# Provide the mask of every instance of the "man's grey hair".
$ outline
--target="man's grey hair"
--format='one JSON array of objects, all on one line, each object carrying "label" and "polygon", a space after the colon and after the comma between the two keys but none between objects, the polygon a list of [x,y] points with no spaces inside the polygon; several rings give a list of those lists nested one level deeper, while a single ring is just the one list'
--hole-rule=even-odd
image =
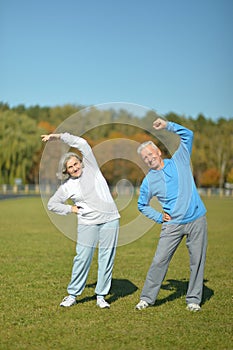
[{"label": "man's grey hair", "polygon": [[154,149],[158,149],[158,148],[154,143],[153,141],[148,141],[144,142],[138,147],[137,152],[139,154],[141,154],[142,151],[146,146],[151,145]]},{"label": "man's grey hair", "polygon": [[[56,175],[57,175],[57,178],[63,182],[65,182],[70,176],[67,172],[67,162],[73,157],[74,157],[79,161],[82,163],[82,159],[77,153],[71,152],[67,152],[69,153],[64,154],[61,158],[59,162],[58,171]],[[82,166],[84,166],[83,164]]]}]

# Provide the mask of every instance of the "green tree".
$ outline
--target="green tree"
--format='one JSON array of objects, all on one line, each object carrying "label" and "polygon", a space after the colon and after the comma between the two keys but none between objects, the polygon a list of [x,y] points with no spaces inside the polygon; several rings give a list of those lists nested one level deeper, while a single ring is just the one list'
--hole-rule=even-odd
[{"label": "green tree", "polygon": [[31,119],[27,116],[23,114],[18,114],[10,110],[0,113],[0,164],[1,174],[0,183],[14,184],[15,178],[21,178],[24,183],[27,182],[30,177],[30,173],[34,166],[36,152],[38,152],[41,147],[40,134],[40,129],[38,129],[36,122]]},{"label": "green tree", "polygon": [[215,185],[222,189],[228,173],[232,165],[233,153],[233,120],[228,121],[224,119],[214,122],[210,119],[206,119],[201,114],[193,125],[194,135],[194,142],[193,146],[192,159],[195,179],[198,185],[202,185],[200,179],[203,173],[210,169],[216,168],[219,174],[218,181],[218,185],[214,180]]}]

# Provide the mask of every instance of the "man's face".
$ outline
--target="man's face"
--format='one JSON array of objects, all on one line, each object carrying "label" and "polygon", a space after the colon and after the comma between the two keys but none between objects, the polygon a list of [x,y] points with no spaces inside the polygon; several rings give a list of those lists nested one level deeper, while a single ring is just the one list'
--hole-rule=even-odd
[{"label": "man's face", "polygon": [[72,157],[67,161],[66,165],[67,173],[72,177],[80,177],[82,173],[83,169],[82,165],[82,161],[81,163],[80,160],[75,157]]},{"label": "man's face", "polygon": [[163,168],[164,164],[163,160],[161,157],[161,152],[159,148],[155,148],[151,145],[147,145],[147,146],[143,148],[141,152],[141,156],[143,160],[150,169],[159,170]]}]

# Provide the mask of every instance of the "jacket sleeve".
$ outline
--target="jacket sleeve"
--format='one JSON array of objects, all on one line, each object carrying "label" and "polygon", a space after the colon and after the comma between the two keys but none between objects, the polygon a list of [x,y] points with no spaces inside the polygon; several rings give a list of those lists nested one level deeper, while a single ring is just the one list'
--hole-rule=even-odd
[{"label": "jacket sleeve", "polygon": [[190,155],[192,151],[193,136],[193,132],[190,130],[176,123],[172,122],[168,122],[167,125],[167,130],[176,134],[180,136],[181,142],[182,143],[185,145],[189,152]]},{"label": "jacket sleeve", "polygon": [[158,223],[163,223],[163,215],[152,207],[150,205],[150,201],[152,197],[150,193],[148,183],[146,179],[147,178],[145,178],[142,183],[141,187],[140,188],[140,194],[138,200],[138,210],[144,215],[150,219]]},{"label": "jacket sleeve", "polygon": [[98,167],[98,164],[94,155],[92,149],[86,140],[80,137],[66,133],[62,133],[61,136],[61,140],[65,143],[69,145],[71,147],[78,149],[82,154],[83,158],[85,162],[90,164],[91,166]]},{"label": "jacket sleeve", "polygon": [[65,204],[66,200],[69,198],[62,186],[60,186],[56,192],[54,194],[49,200],[47,206],[49,210],[57,214],[62,215],[67,215],[71,213],[72,213],[72,206],[68,204]]}]

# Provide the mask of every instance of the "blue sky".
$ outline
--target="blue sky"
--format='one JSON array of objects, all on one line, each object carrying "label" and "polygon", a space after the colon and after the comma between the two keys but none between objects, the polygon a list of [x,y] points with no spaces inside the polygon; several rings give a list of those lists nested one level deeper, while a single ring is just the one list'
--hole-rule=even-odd
[{"label": "blue sky", "polygon": [[233,119],[233,0],[146,0],[142,1],[120,0],[116,1],[72,0],[61,1],[49,0],[0,0],[0,35],[1,45],[0,68],[0,100],[14,107],[18,104],[48,106],[71,104],[86,106],[112,102],[125,102],[141,105],[163,114],[171,112],[196,118],[200,112],[209,118],[216,119],[220,117]]}]

